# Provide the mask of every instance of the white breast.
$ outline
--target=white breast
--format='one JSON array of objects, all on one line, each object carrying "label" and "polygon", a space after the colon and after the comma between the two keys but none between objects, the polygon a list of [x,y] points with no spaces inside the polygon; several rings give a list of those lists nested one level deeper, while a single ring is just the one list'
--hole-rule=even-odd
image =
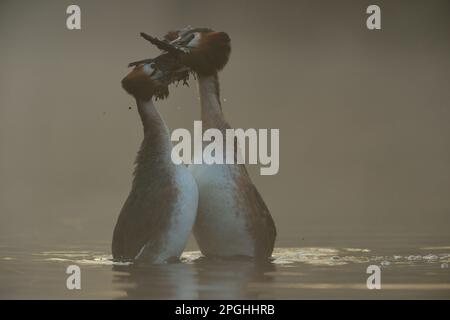
[{"label": "white breast", "polygon": [[240,255],[253,256],[254,252],[254,246],[248,231],[247,224],[243,210],[239,206],[236,195],[239,191],[234,180],[238,171],[237,166],[231,165],[191,165],[189,169],[196,180],[199,190],[199,200],[197,221],[194,230],[195,237],[203,254],[208,255],[227,256]]},{"label": "white breast", "polygon": [[166,236],[165,246],[159,255],[155,262],[157,263],[163,262],[172,257],[179,257],[183,252],[196,219],[198,202],[198,190],[196,182],[187,168],[183,165],[178,165],[176,171],[176,177],[175,177],[178,190],[178,195],[177,200],[173,207],[170,227]]}]

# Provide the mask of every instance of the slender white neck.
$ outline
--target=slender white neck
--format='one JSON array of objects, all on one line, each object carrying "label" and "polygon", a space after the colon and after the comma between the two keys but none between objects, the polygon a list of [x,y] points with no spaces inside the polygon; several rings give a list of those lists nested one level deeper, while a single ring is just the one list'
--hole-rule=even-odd
[{"label": "slender white neck", "polygon": [[165,123],[154,105],[153,100],[145,101],[137,100],[138,109],[144,128],[144,138],[141,144],[136,160],[136,165],[134,175],[135,177],[133,183],[134,187],[145,187],[151,184],[156,174],[163,174],[165,169],[169,168],[173,165],[170,157],[172,146],[170,139],[169,131]]},{"label": "slender white neck", "polygon": [[147,101],[140,100],[136,100],[139,114],[143,125],[144,130],[144,134],[147,135],[147,133],[160,133],[164,134],[165,132],[168,136],[168,131],[167,127],[156,108],[152,100],[151,99]]},{"label": "slender white neck", "polygon": [[217,127],[219,125],[219,121],[223,121],[223,114],[220,101],[219,92],[219,84],[217,74],[209,76],[198,76],[198,84],[200,97],[201,111],[201,117],[203,124],[205,128]]},{"label": "slender white neck", "polygon": [[164,121],[157,110],[152,100],[151,99],[147,101],[136,100],[139,114],[143,125],[144,133],[144,139],[143,143],[146,144],[152,145],[154,149],[159,149],[159,153],[165,153],[170,152],[172,145],[170,140],[170,136],[169,131]]}]

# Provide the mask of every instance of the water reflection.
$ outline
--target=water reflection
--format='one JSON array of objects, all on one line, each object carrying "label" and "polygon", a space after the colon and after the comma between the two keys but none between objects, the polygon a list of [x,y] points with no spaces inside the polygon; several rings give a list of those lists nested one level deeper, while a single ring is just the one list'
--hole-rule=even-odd
[{"label": "water reflection", "polygon": [[201,257],[187,262],[173,263],[162,265],[140,265],[120,266],[114,265],[114,271],[113,282],[127,293],[125,298],[134,299],[260,299],[260,290],[255,289],[249,290],[251,283],[270,283],[274,277],[270,274],[276,273],[276,266],[269,262],[264,263],[247,260],[220,260]]}]

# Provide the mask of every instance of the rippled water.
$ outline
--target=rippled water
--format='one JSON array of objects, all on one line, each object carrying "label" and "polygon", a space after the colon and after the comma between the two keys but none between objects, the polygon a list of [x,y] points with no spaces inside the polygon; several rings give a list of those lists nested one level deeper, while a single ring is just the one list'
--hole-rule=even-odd
[{"label": "rippled water", "polygon": [[[277,248],[270,262],[259,264],[246,260],[213,260],[205,258],[197,251],[184,252],[180,263],[140,266],[112,262],[108,244],[81,247],[71,246],[33,247],[33,250],[4,245],[0,247],[0,298],[13,299],[17,298],[36,299],[56,298],[69,299],[121,299],[125,298],[146,299],[292,299],[315,298],[325,299],[346,298],[398,298],[402,299],[417,298],[450,298],[450,242],[433,245],[411,245],[407,241],[397,245],[379,244],[365,247],[351,246],[314,246]],[[67,290],[66,285],[66,267],[73,264],[79,265],[81,269],[81,290]],[[381,266],[381,290],[369,290],[366,286],[367,275],[366,270],[369,265]]]}]

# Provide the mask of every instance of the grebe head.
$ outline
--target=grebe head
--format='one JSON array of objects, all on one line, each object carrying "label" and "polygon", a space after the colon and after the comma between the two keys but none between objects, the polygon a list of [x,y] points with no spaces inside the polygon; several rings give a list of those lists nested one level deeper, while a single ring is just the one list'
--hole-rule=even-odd
[{"label": "grebe head", "polygon": [[154,96],[156,100],[166,98],[169,94],[168,85],[174,82],[183,80],[184,81],[188,78],[189,74],[188,68],[178,63],[174,57],[168,54],[163,54],[154,59],[148,59],[141,63],[133,63],[129,65],[134,67],[130,73],[123,78],[121,83],[124,90],[136,98],[146,101],[150,100]]},{"label": "grebe head", "polygon": [[223,32],[217,32],[207,28],[196,28],[188,27],[177,31],[171,31],[164,37],[172,45],[184,53],[180,53],[180,60],[182,64],[187,66],[199,75],[204,76],[213,74],[223,69],[228,62],[231,51],[231,40],[227,33]]}]

